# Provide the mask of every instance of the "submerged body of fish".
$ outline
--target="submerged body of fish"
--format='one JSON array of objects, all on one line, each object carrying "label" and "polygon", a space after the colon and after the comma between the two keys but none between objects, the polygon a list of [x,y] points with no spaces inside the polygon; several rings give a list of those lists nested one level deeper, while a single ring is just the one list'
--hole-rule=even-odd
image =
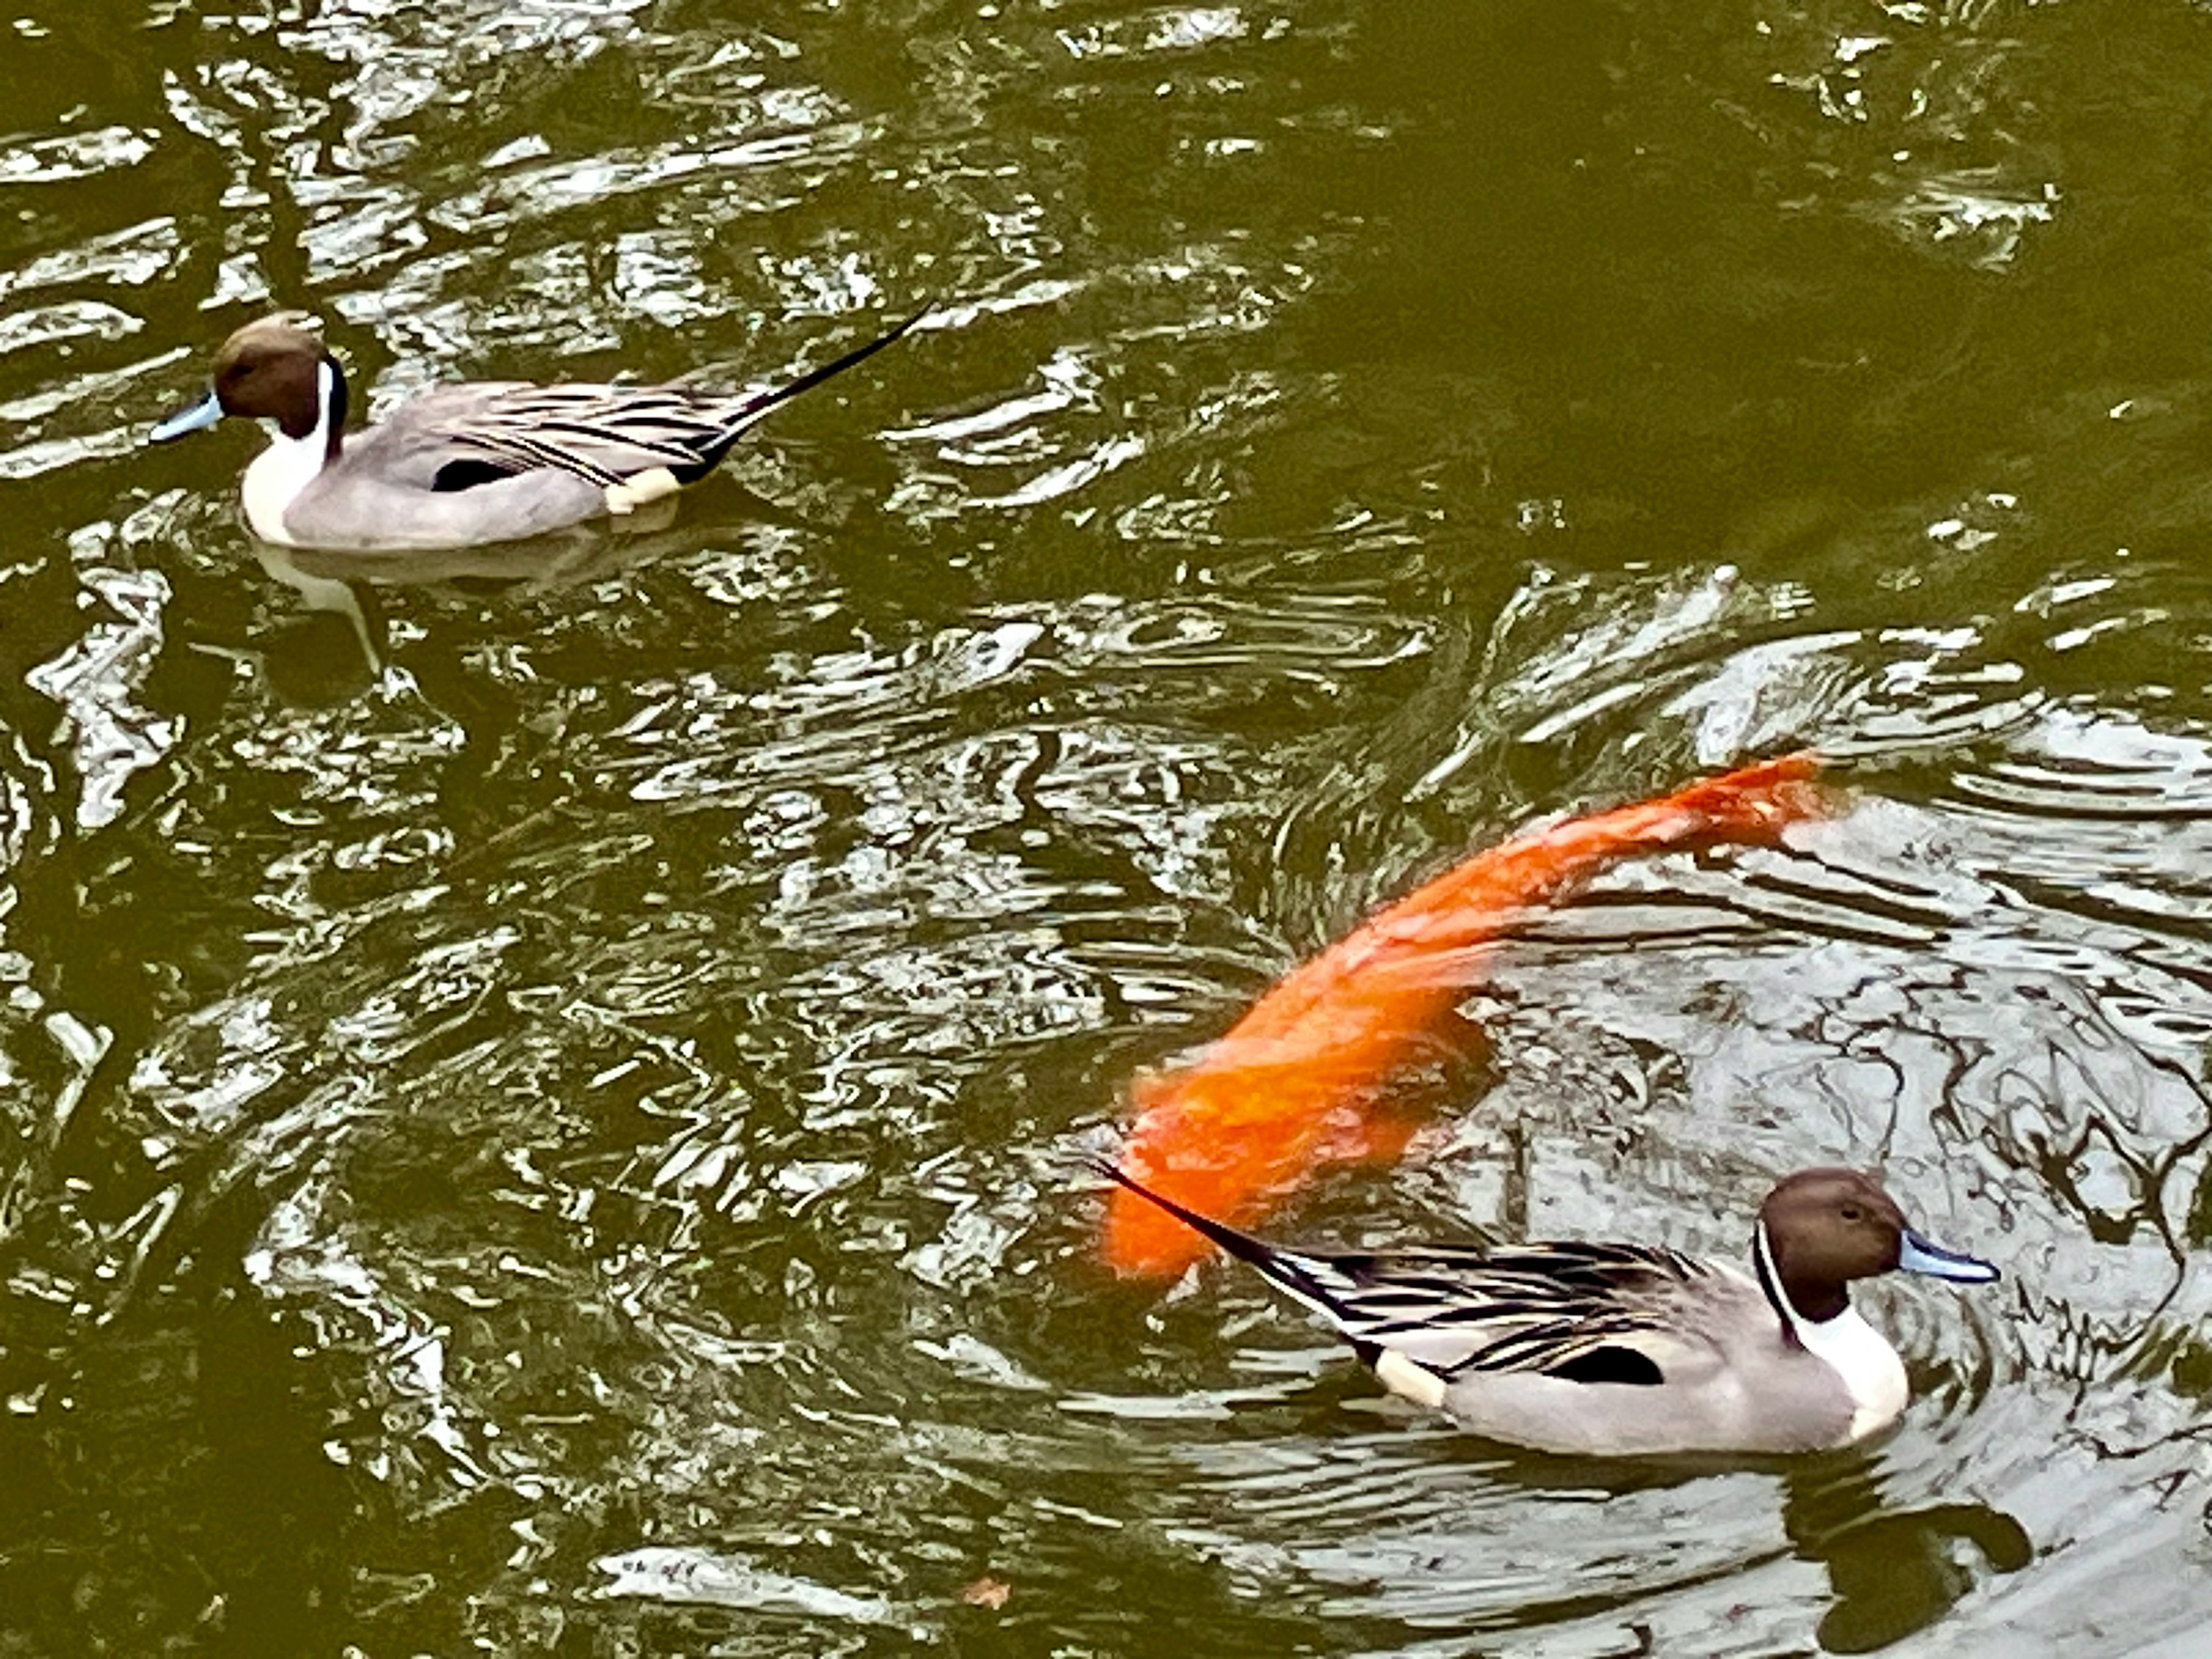
[{"label": "submerged body of fish", "polygon": [[[1324,1164],[1397,1154],[1411,1128],[1381,1112],[1385,1087],[1452,1045],[1441,1030],[1484,967],[1489,945],[1524,913],[1623,856],[1707,842],[1771,842],[1786,825],[1822,814],[1815,757],[1797,753],[1698,781],[1672,794],[1553,823],[1478,854],[1379,911],[1346,937],[1285,975],[1190,1066],[1139,1078],[1131,1093],[1138,1112],[1121,1166],[1132,1176],[1184,1205],[1244,1226],[1256,1221],[1276,1199]],[[1124,1274],[1177,1273],[1211,1248],[1197,1234],[1127,1190],[1117,1188],[1109,1209],[1104,1246],[1108,1261]]]}]

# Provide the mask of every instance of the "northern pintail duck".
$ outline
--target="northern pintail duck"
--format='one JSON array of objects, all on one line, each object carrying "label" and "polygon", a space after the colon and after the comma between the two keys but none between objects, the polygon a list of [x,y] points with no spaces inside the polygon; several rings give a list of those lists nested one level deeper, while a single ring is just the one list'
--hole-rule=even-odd
[{"label": "northern pintail duck", "polygon": [[1753,1275],[1659,1247],[1602,1243],[1547,1243],[1502,1248],[1439,1244],[1376,1252],[1319,1254],[1279,1249],[1164,1197],[1109,1165],[1103,1171],[1179,1218],[1330,1323],[1388,1389],[1492,1439],[1552,1452],[1596,1455],[1786,1453],[1848,1446],[1892,1424],[1908,1403],[1908,1380],[1896,1351],[1850,1305],[1849,1283],[1898,1270],[1973,1284],[1998,1279],[1996,1267],[1934,1243],[1911,1229],[1893,1200],[1872,1177],[1847,1169],[1810,1169],[1784,1178],[1764,1200],[1753,1231]]},{"label": "northern pintail duck", "polygon": [[884,349],[920,319],[918,316],[781,386],[758,394],[679,387],[483,381],[434,387],[410,398],[379,423],[346,438],[346,376],[302,313],[279,313],[240,327],[220,349],[207,398],[154,428],[151,440],[163,442],[234,415],[266,420],[271,441],[243,475],[242,498],[248,525],[263,540],[289,546],[361,551],[456,548],[515,540],[563,529],[605,514],[625,514],[707,475],[746,429],[773,409]]}]

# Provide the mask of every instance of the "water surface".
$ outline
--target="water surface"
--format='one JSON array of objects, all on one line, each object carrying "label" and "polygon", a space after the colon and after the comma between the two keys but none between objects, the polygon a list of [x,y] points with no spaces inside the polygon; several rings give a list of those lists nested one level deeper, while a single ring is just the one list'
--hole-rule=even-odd
[{"label": "water surface", "polygon": [[[514,0],[198,8],[22,0],[0,61],[0,1652],[465,1653],[2185,1654],[2205,1622],[2212,759],[2206,15],[2186,3],[1482,6],[768,5]],[[1389,896],[1517,828],[1806,743],[1838,757],[1845,809],[1780,847],[1626,865],[1520,938],[1468,1002],[1489,1050],[1399,1165],[1323,1182],[1275,1224],[1316,1241],[1469,1231],[1635,1234],[1732,1255],[1774,1175],[1815,1161],[1878,1164],[1928,1231],[2004,1264],[2000,1287],[1886,1286],[1866,1299],[1910,1358],[1918,1397],[1898,1433],[1864,1452],[1766,1468],[1634,1468],[1521,1457],[1398,1412],[1310,1326],[1224,1271],[1162,1291],[1104,1275],[1082,1153],[1113,1146],[1128,1078],[1218,1033],[1267,982]],[[928,304],[930,325],[775,422],[656,532],[371,571],[259,556],[234,505],[250,433],[143,447],[231,325],[276,303],[317,310],[371,408],[447,376],[773,380]]]}]

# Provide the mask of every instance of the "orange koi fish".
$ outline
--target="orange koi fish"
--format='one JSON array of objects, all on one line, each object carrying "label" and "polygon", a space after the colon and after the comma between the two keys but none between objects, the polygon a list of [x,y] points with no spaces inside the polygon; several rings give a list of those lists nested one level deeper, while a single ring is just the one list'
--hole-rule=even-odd
[{"label": "orange koi fish", "polygon": [[[1139,1078],[1131,1091],[1138,1115],[1121,1167],[1128,1175],[1187,1206],[1248,1226],[1315,1170],[1332,1163],[1397,1156],[1412,1127],[1380,1121],[1376,1109],[1384,1087],[1446,1046],[1438,1033],[1483,967],[1490,943],[1528,911],[1618,858],[1699,842],[1771,842],[1787,824],[1821,814],[1815,757],[1798,753],[1699,781],[1670,795],[1555,823],[1479,854],[1376,913],[1350,934],[1285,976],[1189,1066]],[[1118,1187],[1110,1199],[1104,1242],[1107,1261],[1123,1274],[1176,1273],[1212,1247],[1164,1210]]]}]

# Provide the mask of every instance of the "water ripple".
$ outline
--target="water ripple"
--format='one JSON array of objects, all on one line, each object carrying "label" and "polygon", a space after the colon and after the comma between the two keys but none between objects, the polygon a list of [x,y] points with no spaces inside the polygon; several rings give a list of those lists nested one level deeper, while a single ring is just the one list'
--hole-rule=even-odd
[{"label": "water ripple", "polygon": [[[1802,8],[1750,29],[1642,9],[1261,12],[1239,4],[763,14],[568,0],[374,3],[261,16],[47,11],[13,39],[0,465],[17,509],[0,702],[0,1395],[13,1508],[0,1646],[150,1648],[856,1652],[975,1646],[1407,1653],[2109,1646],[2193,1637],[2208,1354],[2207,621],[2194,313],[2187,19],[2104,29],[2076,8]],[[1113,1144],[1133,1073],[1193,1043],[1381,900],[1516,830],[1798,744],[1832,757],[1835,811],[1773,847],[1624,864],[1502,940],[1460,1012],[1489,1048],[1442,1082],[1407,1158],[1300,1194],[1287,1237],[1628,1233],[1741,1257],[1748,1210],[1781,1168],[1835,1158],[1879,1165],[1923,1225],[2006,1268],[1983,1295],[1884,1285],[1866,1303],[1909,1358],[1915,1401],[1880,1446],[1777,1468],[1624,1470],[1522,1457],[1419,1419],[1248,1279],[1202,1272],[1163,1296],[1109,1278],[1075,1159]],[[278,300],[320,308],[369,408],[461,374],[762,379],[928,299],[932,325],[749,444],[661,536],[378,566],[246,561],[230,493],[246,434],[143,448],[235,311]],[[307,592],[353,607],[335,635],[296,609]]]}]

